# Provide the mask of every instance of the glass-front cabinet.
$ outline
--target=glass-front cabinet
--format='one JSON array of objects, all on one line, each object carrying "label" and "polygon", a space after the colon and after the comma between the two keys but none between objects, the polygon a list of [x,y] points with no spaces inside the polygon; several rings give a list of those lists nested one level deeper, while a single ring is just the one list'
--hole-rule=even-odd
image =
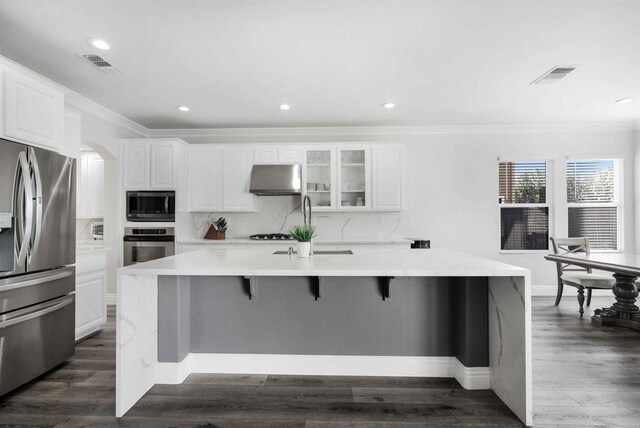
[{"label": "glass-front cabinet", "polygon": [[304,161],[304,190],[311,200],[313,207],[322,210],[330,210],[335,209],[334,185],[335,169],[335,151],[331,148],[310,148],[305,150]]},{"label": "glass-front cabinet", "polygon": [[370,191],[369,168],[370,162],[368,149],[360,147],[337,148],[338,167],[337,169],[338,175],[337,180],[339,188],[338,199],[338,203],[339,209],[354,210],[367,209],[370,205]]},{"label": "glass-front cabinet", "polygon": [[311,199],[313,208],[319,211],[339,210],[350,211],[365,210],[371,208],[370,157],[370,148],[360,146],[334,146],[329,148],[325,146],[308,148],[305,150],[304,161],[304,191]]}]

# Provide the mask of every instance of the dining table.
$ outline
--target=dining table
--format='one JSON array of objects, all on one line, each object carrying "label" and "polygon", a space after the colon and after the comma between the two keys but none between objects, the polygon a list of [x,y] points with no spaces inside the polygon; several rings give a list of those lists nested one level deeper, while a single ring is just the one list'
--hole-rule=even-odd
[{"label": "dining table", "polygon": [[568,264],[590,269],[611,272],[615,282],[612,291],[616,301],[609,307],[597,309],[591,319],[593,325],[602,326],[622,326],[640,331],[640,310],[635,303],[638,296],[638,288],[635,282],[640,275],[640,255],[621,253],[568,253],[566,254],[549,254],[545,256],[546,260]]}]

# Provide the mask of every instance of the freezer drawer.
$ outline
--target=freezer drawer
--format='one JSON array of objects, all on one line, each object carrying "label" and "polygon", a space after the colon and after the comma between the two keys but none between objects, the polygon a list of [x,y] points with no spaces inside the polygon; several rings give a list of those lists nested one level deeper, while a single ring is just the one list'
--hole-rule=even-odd
[{"label": "freezer drawer", "polygon": [[33,274],[23,275],[0,280],[0,314],[18,309],[68,294],[75,290],[75,267],[66,267]]},{"label": "freezer drawer", "polygon": [[74,337],[75,298],[73,294],[6,314],[0,317],[0,375],[0,396],[37,377],[74,355],[75,346]]}]

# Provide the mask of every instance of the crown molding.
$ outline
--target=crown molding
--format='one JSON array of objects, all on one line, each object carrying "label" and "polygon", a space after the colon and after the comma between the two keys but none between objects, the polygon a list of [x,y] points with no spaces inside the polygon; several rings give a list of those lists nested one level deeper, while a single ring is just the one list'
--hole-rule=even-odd
[{"label": "crown molding", "polygon": [[85,97],[73,91],[67,90],[65,97],[65,103],[80,112],[89,114],[121,127],[134,133],[142,137],[149,137],[149,129]]},{"label": "crown molding", "polygon": [[397,136],[468,134],[540,133],[553,132],[629,132],[639,125],[631,122],[592,122],[590,123],[529,124],[497,125],[461,125],[439,126],[372,126],[350,127],[298,127],[276,128],[215,128],[175,129],[148,129],[148,137],[171,137],[192,140],[224,140],[267,138],[303,138],[322,136],[342,137]]}]

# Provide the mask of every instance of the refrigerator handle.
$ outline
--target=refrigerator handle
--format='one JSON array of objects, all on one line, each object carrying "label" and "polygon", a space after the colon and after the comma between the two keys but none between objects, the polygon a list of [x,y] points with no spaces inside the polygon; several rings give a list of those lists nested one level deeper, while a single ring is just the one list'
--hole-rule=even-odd
[{"label": "refrigerator handle", "polygon": [[43,205],[43,197],[40,170],[35,153],[34,149],[29,147],[29,159],[34,171],[35,187],[35,209],[36,213],[35,217],[34,234],[32,247],[29,254],[35,254],[39,246],[42,227],[43,215],[42,209]]},{"label": "refrigerator handle", "polygon": [[30,175],[29,166],[25,152],[20,152],[18,159],[21,171],[21,177],[23,184],[23,189],[25,209],[23,214],[26,220],[20,247],[18,255],[18,265],[23,266],[25,262],[33,228],[33,188]]}]

